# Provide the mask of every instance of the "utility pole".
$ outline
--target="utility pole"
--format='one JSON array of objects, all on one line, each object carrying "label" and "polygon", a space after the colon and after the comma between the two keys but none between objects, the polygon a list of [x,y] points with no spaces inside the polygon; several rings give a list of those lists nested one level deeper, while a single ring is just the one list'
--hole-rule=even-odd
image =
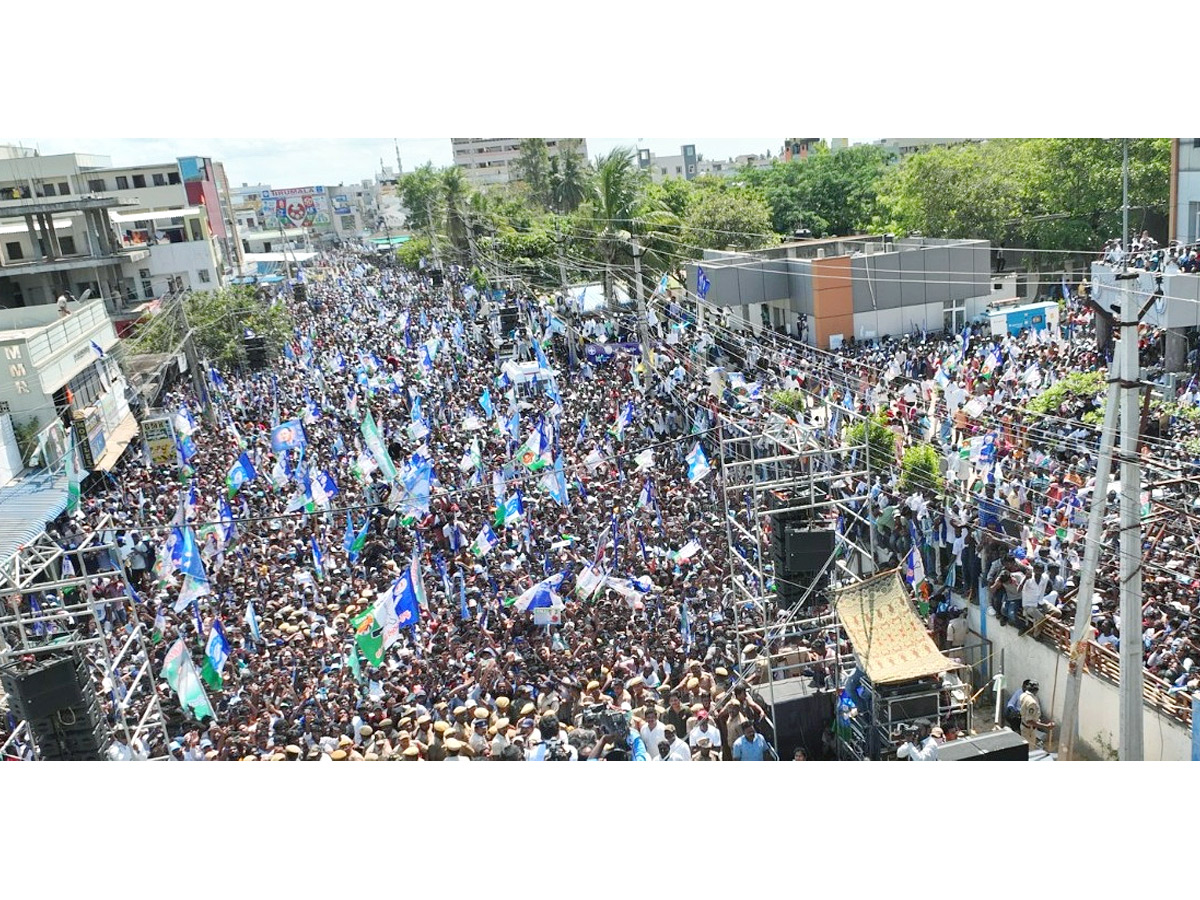
[{"label": "utility pole", "polygon": [[1105,402],[1103,423],[1100,435],[1099,459],[1093,490],[1079,586],[1076,595],[1076,612],[1069,657],[1062,726],[1060,732],[1060,759],[1077,760],[1079,731],[1078,716],[1086,642],[1091,634],[1092,601],[1103,533],[1103,524],[1107,509],[1107,497],[1116,435],[1117,417],[1121,387],[1119,357],[1115,357],[1110,367],[1108,377],[1109,386]]},{"label": "utility pole", "polygon": [[203,404],[203,410],[205,417],[210,424],[216,424],[216,412],[212,405],[210,396],[204,382],[204,374],[200,369],[199,358],[195,347],[193,331],[188,321],[185,303],[185,295],[180,295],[178,303],[184,331],[183,350],[186,356],[194,392]]},{"label": "utility pole", "polygon": [[556,236],[557,256],[560,278],[560,284],[563,301],[564,319],[566,323],[569,366],[573,372],[578,366],[577,360],[573,310],[571,310],[568,295],[567,273],[564,253],[565,239],[562,234],[560,224],[556,219]]},{"label": "utility pole", "polygon": [[638,313],[638,330],[641,347],[641,357],[645,364],[647,383],[647,388],[652,387],[653,374],[654,370],[651,358],[651,349],[648,328],[648,318],[643,286],[641,262],[642,252],[639,247],[636,235],[631,235],[631,242],[634,265],[635,290]]},{"label": "utility pole", "polygon": [[1141,568],[1142,534],[1140,501],[1141,469],[1138,451],[1140,372],[1138,341],[1139,305],[1131,283],[1138,275],[1129,271],[1128,212],[1128,139],[1124,139],[1123,164],[1123,272],[1116,277],[1124,285],[1119,308],[1121,371],[1121,448],[1120,613],[1120,760],[1140,760],[1144,758],[1143,734],[1144,720],[1144,668],[1142,620],[1142,583]]}]

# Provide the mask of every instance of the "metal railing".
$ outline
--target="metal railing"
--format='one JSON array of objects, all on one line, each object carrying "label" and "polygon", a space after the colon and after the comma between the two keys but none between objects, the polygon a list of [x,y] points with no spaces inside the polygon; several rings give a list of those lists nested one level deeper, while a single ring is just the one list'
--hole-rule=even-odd
[{"label": "metal railing", "polygon": [[[1150,707],[1190,728],[1192,721],[1192,696],[1189,692],[1177,689],[1148,671],[1144,671],[1144,701]],[[1106,679],[1116,686],[1120,686],[1120,661],[1117,653],[1092,641],[1087,641],[1084,663],[1085,670]],[[1071,629],[1064,623],[1054,619],[1046,619],[1034,627],[1035,636],[1048,642],[1064,655],[1069,656],[1071,644]]]}]

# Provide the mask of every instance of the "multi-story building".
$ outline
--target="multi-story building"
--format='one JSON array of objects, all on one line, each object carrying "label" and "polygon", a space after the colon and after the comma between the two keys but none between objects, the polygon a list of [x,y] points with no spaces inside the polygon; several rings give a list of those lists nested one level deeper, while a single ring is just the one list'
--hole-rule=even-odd
[{"label": "multi-story building", "polygon": [[690,180],[703,175],[729,176],[747,166],[756,167],[768,167],[774,158],[768,155],[744,154],[725,160],[711,160],[698,153],[695,145],[682,145],[678,155],[660,156],[645,148],[637,150],[637,162],[639,169],[647,174],[656,184],[674,178]]},{"label": "multi-story building", "polygon": [[[72,292],[79,296],[90,287],[115,312],[128,305],[161,296],[175,289],[214,289],[221,284],[224,255],[222,243],[228,235],[213,161],[202,157],[184,157],[170,163],[114,168],[107,157],[78,153],[43,156],[25,147],[0,148],[0,230],[4,235],[0,267],[13,270],[7,279],[0,273],[0,305],[13,306],[52,302],[60,292]],[[45,224],[40,234],[34,229],[34,221]]]},{"label": "multi-story building", "polygon": [[811,154],[823,143],[821,138],[787,138],[784,143],[782,150],[782,156],[785,162],[789,161],[806,159]]},{"label": "multi-story building", "polygon": [[57,421],[74,430],[83,468],[89,471],[108,470],[137,433],[137,425],[129,405],[126,380],[110,351],[119,340],[103,299],[95,298],[79,304],[71,303],[65,316],[52,303],[0,311],[0,414],[10,415],[12,424],[26,433],[44,432]]},{"label": "multi-story building", "polygon": [[[451,138],[454,164],[462,169],[468,180],[475,186],[506,184],[511,180],[510,166],[520,155],[521,138]],[[564,147],[570,147],[586,159],[587,153],[585,138],[543,138],[550,156],[557,156]]]},{"label": "multi-story building", "polygon": [[732,321],[753,329],[787,330],[824,349],[835,348],[848,339],[867,340],[922,330],[956,332],[982,315],[991,303],[1016,298],[1016,278],[992,275],[990,245],[987,241],[916,238],[895,239],[892,235],[864,235],[795,242],[753,252],[704,251],[703,261],[688,265],[688,291],[696,293],[699,268],[708,283],[706,303],[728,311]]},{"label": "multi-story building", "polygon": [[886,138],[874,141],[875,145],[884,147],[898,160],[902,158],[934,148],[944,148],[973,143],[979,143],[981,139],[969,138]]}]

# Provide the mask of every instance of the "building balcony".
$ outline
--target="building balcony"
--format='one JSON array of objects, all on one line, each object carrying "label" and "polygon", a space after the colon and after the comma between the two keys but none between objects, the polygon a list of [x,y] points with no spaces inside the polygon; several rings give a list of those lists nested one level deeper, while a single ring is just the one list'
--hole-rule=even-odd
[{"label": "building balcony", "polygon": [[40,275],[62,271],[85,270],[103,266],[120,265],[126,262],[136,262],[146,259],[149,255],[149,249],[123,249],[108,255],[77,255],[52,259],[44,259],[10,262],[0,266],[0,277],[13,277],[23,275]]},{"label": "building balcony", "polygon": [[75,307],[67,317],[60,317],[54,304],[45,304],[13,309],[0,310],[0,334],[10,337],[12,332],[20,332],[28,348],[30,363],[36,367],[86,338],[91,340],[109,320],[104,301],[99,298]]}]

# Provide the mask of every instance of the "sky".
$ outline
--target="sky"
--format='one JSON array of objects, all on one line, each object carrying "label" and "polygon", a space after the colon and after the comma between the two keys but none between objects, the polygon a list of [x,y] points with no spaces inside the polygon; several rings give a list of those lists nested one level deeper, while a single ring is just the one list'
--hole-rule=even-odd
[{"label": "sky", "polygon": [[[0,139],[4,143],[37,147],[43,155],[75,152],[108,155],[114,166],[153,164],[172,161],[179,156],[206,156],[223,163],[231,185],[268,184],[276,188],[357,183],[378,173],[381,159],[384,165],[395,168],[396,146],[392,138],[315,139],[161,138],[142,139],[21,137]],[[745,153],[780,153],[785,136],[772,137],[722,138],[587,138],[588,156],[594,158],[617,146],[644,147],[661,156],[679,154],[681,145],[692,143],[706,159],[725,159]],[[452,164],[450,138],[399,138],[398,143],[404,170],[409,171],[429,161],[437,168]]]}]

